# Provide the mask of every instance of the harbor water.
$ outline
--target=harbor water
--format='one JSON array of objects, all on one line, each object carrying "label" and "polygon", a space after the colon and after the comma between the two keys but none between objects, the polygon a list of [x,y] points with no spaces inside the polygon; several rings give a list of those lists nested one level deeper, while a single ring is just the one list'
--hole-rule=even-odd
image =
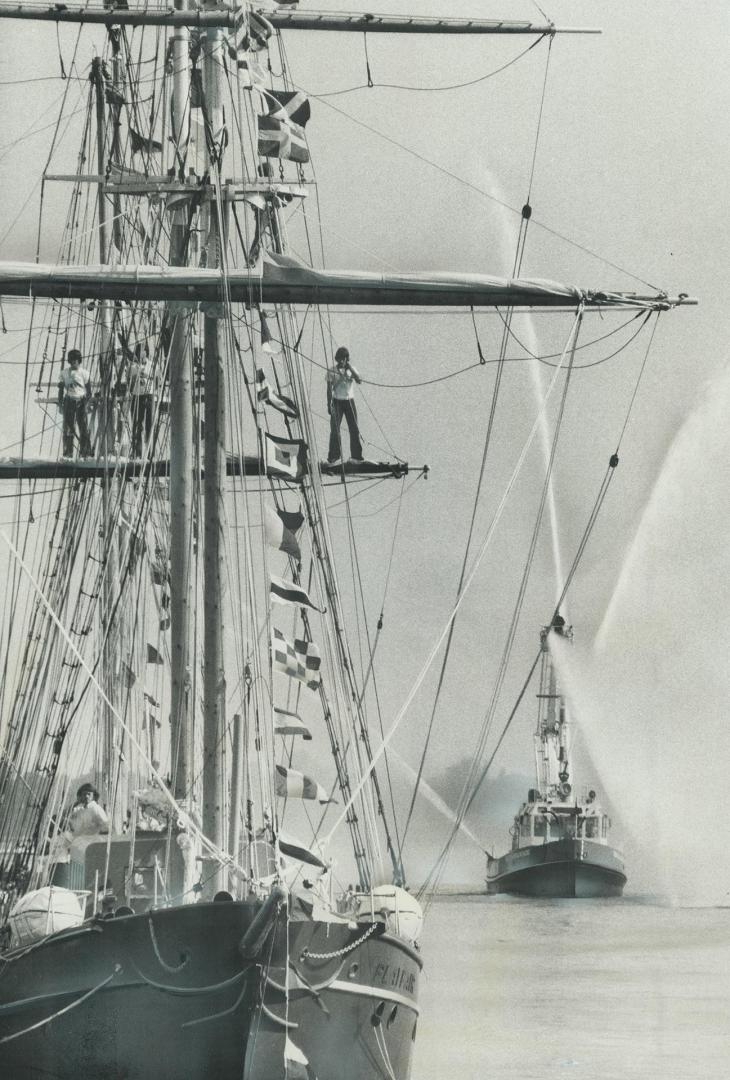
[{"label": "harbor water", "polygon": [[415,1049],[414,1080],[675,1080],[720,1080],[730,1074],[730,908],[667,906],[650,898],[626,897],[620,900],[538,900],[462,893],[437,897],[429,910],[422,945],[427,968],[421,986],[421,1013]]}]

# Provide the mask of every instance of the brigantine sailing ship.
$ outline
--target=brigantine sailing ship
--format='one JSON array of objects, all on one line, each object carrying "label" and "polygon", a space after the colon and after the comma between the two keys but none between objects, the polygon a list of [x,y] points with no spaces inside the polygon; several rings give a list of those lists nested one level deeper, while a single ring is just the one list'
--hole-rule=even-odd
[{"label": "brigantine sailing ship", "polygon": [[[0,477],[33,496],[33,524],[44,501],[45,531],[17,528],[10,549],[0,767],[0,873],[3,943],[0,959],[0,1052],[7,1077],[103,1077],[107,1080],[238,1080],[407,1078],[418,1014],[420,908],[410,894],[376,767],[387,745],[373,746],[364,708],[369,669],[358,679],[348,634],[344,593],[335,570],[323,483],[406,474],[404,461],[320,461],[301,336],[308,313],[339,305],[480,308],[540,307],[571,312],[667,310],[683,298],[593,291],[545,280],[429,272],[371,273],[309,266],[287,252],[284,214],[308,195],[307,100],[267,59],[279,35],[294,32],[555,35],[552,23],[340,15],[175,0],[174,7],[123,3],[98,6],[0,4],[0,17],[101,26],[104,51],[92,58],[82,141],[74,174],[43,177],[71,184],[70,208],[59,261],[0,264],[0,295],[29,298],[46,344],[28,359],[41,406],[52,396],[65,355],[78,348],[90,390],[91,454],[60,454],[55,426],[44,429],[44,452],[0,461]],[[332,790],[294,766],[309,739],[335,768]],[[331,857],[333,836],[347,828],[354,862],[344,876]],[[131,369],[146,372],[141,401],[130,401]],[[316,736],[306,714],[314,700],[322,713]],[[319,822],[303,815],[304,804],[325,807]],[[324,365],[331,366],[331,342],[322,334]]]},{"label": "brigantine sailing ship", "polygon": [[601,805],[593,788],[580,794],[575,786],[570,755],[569,725],[565,697],[559,692],[554,663],[550,651],[550,635],[554,634],[568,641],[572,639],[572,630],[557,612],[550,626],[542,629],[537,725],[534,737],[537,786],[529,790],[527,799],[514,819],[511,850],[499,858],[487,856],[487,890],[489,894],[508,893],[540,897],[581,898],[620,896],[627,881],[622,855],[609,844],[610,818]]}]

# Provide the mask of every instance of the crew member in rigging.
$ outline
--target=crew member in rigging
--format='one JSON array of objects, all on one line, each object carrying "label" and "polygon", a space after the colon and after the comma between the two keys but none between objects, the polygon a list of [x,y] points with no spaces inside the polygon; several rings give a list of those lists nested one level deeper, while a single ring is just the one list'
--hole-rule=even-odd
[{"label": "crew member in rigging", "polygon": [[129,391],[131,396],[133,428],[132,436],[134,456],[141,457],[143,448],[143,431],[145,445],[149,445],[153,426],[154,410],[154,373],[148,352],[138,344],[129,366]]},{"label": "crew member in rigging", "polygon": [[74,436],[77,429],[79,439],[81,456],[87,458],[92,456],[87,416],[87,408],[91,395],[91,377],[89,371],[81,366],[82,357],[79,349],[72,349],[67,352],[68,367],[63,369],[58,384],[58,408],[63,417],[63,459],[72,459]]},{"label": "crew member in rigging", "polygon": [[358,372],[350,362],[349,350],[344,346],[340,346],[335,352],[335,369],[327,371],[327,401],[330,418],[330,436],[328,458],[328,464],[334,464],[342,458],[340,430],[343,416],[346,420],[350,439],[350,461],[362,462],[363,458],[354,397],[354,383],[360,384],[362,380]]}]

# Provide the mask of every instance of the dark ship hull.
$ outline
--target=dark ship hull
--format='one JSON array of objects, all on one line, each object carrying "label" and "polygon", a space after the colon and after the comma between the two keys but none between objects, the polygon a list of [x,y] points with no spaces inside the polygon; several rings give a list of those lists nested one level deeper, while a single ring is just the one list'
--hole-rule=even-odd
[{"label": "dark ship hull", "polygon": [[611,897],[621,896],[626,882],[623,861],[618,853],[608,845],[585,840],[562,839],[542,844],[518,848],[497,859],[490,859],[487,868],[487,894],[506,893],[537,897],[576,898]]},{"label": "dark ship hull", "polygon": [[[285,1076],[328,1080],[407,1080],[418,1011],[416,998],[421,959],[403,940],[383,932],[383,925],[288,920],[282,911],[255,955],[243,956],[240,946],[262,904],[220,901],[89,921],[80,928],[51,935],[31,947],[8,953],[0,965],[0,1058],[7,1080],[31,1080],[50,1076],[62,1080],[283,1080]],[[308,1066],[285,1062],[292,1043],[308,1061]]]}]

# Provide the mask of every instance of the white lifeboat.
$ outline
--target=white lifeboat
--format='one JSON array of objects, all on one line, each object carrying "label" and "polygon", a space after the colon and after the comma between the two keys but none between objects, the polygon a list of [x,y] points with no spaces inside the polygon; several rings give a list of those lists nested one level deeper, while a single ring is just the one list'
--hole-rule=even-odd
[{"label": "white lifeboat", "polygon": [[25,946],[33,943],[50,934],[81,925],[84,919],[84,900],[74,891],[59,887],[48,886],[29,892],[20,898],[11,911],[9,917],[12,945],[17,946]]},{"label": "white lifeboat", "polygon": [[358,893],[359,907],[357,918],[359,922],[368,919],[385,922],[387,931],[413,943],[417,942],[421,932],[423,923],[423,914],[420,904],[409,892],[399,886],[383,884],[375,887],[368,893]]}]

